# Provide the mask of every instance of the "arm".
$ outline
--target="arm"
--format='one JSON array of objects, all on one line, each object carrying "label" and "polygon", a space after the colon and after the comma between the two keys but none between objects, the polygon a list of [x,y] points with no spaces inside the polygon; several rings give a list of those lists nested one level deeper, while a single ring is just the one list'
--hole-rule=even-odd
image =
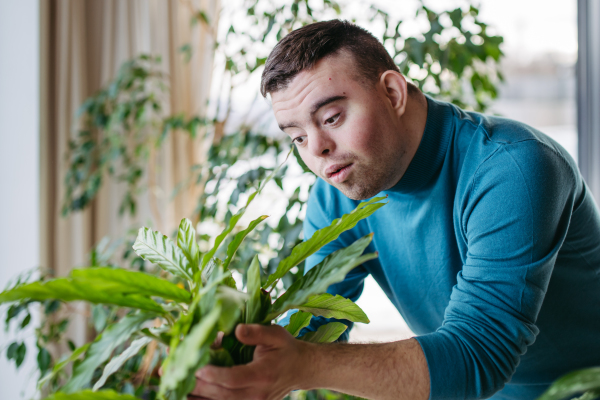
[{"label": "arm", "polygon": [[392,343],[372,344],[314,344],[295,339],[284,329],[278,326],[240,325],[235,332],[238,339],[247,345],[256,345],[254,360],[247,365],[224,368],[209,366],[199,370],[197,374],[198,380],[192,395],[198,398],[221,400],[232,399],[260,399],[279,400],[294,389],[306,389],[325,388],[371,399],[416,400],[426,400],[429,396],[429,376],[426,361],[420,346],[416,340],[412,339]]}]

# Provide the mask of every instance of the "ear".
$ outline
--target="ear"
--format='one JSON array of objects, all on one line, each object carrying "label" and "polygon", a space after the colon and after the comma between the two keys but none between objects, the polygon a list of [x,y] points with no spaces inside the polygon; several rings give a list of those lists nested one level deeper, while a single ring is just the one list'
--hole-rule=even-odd
[{"label": "ear", "polygon": [[395,111],[398,117],[402,116],[404,113],[406,108],[408,92],[406,80],[402,74],[396,71],[388,70],[383,73],[380,78],[380,84],[384,91],[385,95],[389,101],[392,107]]}]

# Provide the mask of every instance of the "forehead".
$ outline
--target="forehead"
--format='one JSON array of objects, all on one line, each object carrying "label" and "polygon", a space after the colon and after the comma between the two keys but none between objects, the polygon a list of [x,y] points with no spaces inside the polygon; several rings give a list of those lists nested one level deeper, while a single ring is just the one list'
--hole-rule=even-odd
[{"label": "forehead", "polygon": [[304,108],[310,108],[312,104],[322,98],[337,95],[348,95],[359,86],[356,77],[356,73],[351,55],[341,54],[327,57],[318,61],[312,69],[302,71],[291,80],[287,87],[271,94],[273,110],[278,121],[289,113],[294,114]]}]

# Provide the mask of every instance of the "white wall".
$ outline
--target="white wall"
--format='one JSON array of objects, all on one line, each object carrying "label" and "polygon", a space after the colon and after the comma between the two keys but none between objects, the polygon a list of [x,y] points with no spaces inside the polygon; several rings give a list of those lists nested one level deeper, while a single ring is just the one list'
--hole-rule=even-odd
[{"label": "white wall", "polygon": [[[0,290],[4,288],[10,279],[21,272],[38,266],[39,260],[39,6],[38,0],[0,0]],[[0,307],[0,383],[0,399],[26,399],[34,396],[36,377],[32,375],[37,353],[35,346],[33,328],[21,337],[26,338],[29,350],[24,364],[19,371],[15,371],[14,362],[7,363],[5,347],[14,340],[14,335],[3,330],[6,307]]]}]

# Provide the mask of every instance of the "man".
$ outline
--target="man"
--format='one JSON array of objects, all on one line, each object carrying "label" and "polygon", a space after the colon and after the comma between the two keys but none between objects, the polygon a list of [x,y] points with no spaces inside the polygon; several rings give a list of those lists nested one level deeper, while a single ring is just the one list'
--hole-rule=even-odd
[{"label": "man", "polygon": [[379,251],[379,257],[352,271],[342,283],[329,287],[329,292],[356,299],[361,295],[364,278],[371,273],[417,335],[411,339],[392,343],[315,345],[294,339],[280,326],[240,325],[235,333],[244,344],[257,345],[253,363],[231,368],[206,367],[198,371],[194,397],[210,399],[280,399],[293,389],[327,388],[371,399],[534,399],[558,377],[571,370],[600,364],[600,214],[571,157],[558,144],[529,126],[507,119],[466,112],[450,104],[434,100],[406,82],[381,44],[369,33],[347,22],[329,21],[306,26],[287,35],[270,54],[262,79],[262,95],[270,94],[276,121],[292,140],[304,162],[319,178],[310,195],[305,223],[306,237],[353,209],[360,200],[385,193],[390,203],[306,261],[309,269],[333,251],[372,231],[376,234],[368,251]]}]

